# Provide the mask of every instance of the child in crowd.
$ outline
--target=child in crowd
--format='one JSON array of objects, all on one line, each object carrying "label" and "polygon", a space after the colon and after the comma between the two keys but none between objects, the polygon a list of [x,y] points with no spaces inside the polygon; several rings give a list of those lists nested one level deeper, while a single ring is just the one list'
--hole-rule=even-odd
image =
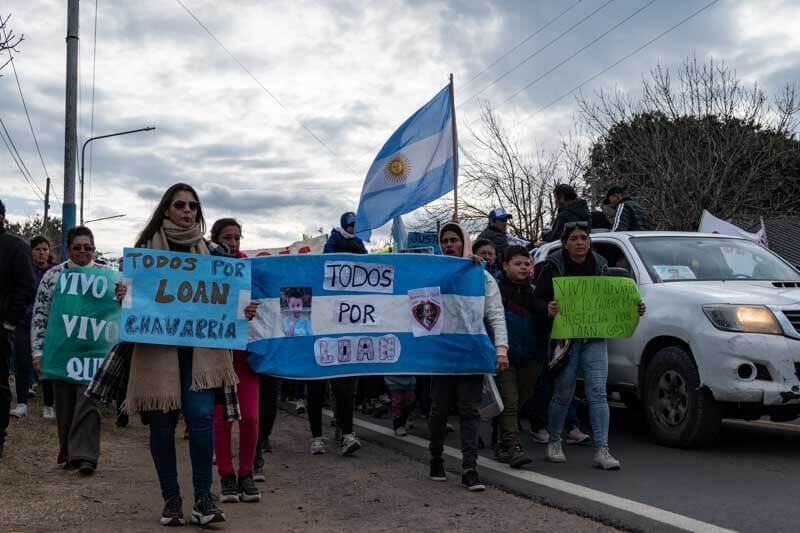
[{"label": "child in crowd", "polygon": [[404,437],[408,435],[408,424],[409,416],[413,410],[415,403],[416,378],[413,376],[385,376],[384,380],[390,392],[394,431],[397,436]]},{"label": "child in crowd", "polygon": [[486,269],[493,277],[497,278],[500,272],[497,266],[496,257],[496,249],[494,244],[488,239],[477,239],[472,247],[473,254],[481,257],[484,261],[484,265]]},{"label": "child in crowd", "polygon": [[532,261],[525,246],[511,245],[505,251],[503,262],[503,271],[500,275],[498,283],[502,298],[509,341],[508,355],[510,366],[505,370],[497,374],[495,380],[505,408],[498,418],[499,439],[495,449],[496,460],[509,464],[512,468],[519,468],[532,461],[524,452],[519,441],[518,408],[532,396],[543,365],[542,356],[534,332],[535,307],[534,292],[531,282]]}]

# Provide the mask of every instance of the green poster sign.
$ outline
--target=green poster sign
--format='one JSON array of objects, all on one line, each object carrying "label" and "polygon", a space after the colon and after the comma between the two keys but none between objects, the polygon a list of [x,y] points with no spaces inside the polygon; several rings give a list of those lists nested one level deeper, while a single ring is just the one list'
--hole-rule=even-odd
[{"label": "green poster sign", "polygon": [[627,338],[633,336],[639,321],[637,305],[640,300],[639,291],[633,279],[621,277],[595,276],[585,277],[561,277],[553,278],[554,294],[559,306],[559,312],[555,317],[551,336],[555,339],[606,339]]},{"label": "green poster sign", "polygon": [[69,269],[64,269],[56,281],[46,330],[42,362],[42,378],[85,384],[89,383],[111,347],[118,343],[119,329],[119,307],[114,297],[116,281],[120,278],[120,273],[107,269],[74,267]]}]

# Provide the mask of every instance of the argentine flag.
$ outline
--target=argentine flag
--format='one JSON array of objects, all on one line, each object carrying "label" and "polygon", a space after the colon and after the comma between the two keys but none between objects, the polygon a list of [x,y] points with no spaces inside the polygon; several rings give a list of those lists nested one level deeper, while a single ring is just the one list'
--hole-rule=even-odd
[{"label": "argentine flag", "polygon": [[412,211],[450,192],[454,187],[454,176],[457,171],[457,160],[453,152],[453,138],[452,85],[448,85],[406,121],[386,142],[371,165],[362,189],[355,226],[357,236],[369,241],[372,229],[380,227],[393,218]]}]

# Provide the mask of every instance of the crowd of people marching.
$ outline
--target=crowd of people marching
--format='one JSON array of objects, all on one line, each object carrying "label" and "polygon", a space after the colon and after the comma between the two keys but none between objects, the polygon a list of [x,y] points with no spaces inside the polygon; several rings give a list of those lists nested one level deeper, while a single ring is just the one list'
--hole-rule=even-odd
[{"label": "crowd of people marching", "polygon": [[[445,436],[454,429],[447,420],[457,413],[460,425],[463,487],[471,491],[485,490],[476,468],[481,439],[479,409],[484,391],[483,375],[372,376],[298,382],[252,373],[245,351],[121,343],[90,385],[57,380],[41,380],[44,418],[56,418],[59,446],[57,463],[88,477],[99,467],[101,417],[100,404],[90,389],[121,374],[128,378],[123,397],[118,399],[118,426],[128,425],[129,415],[138,414],[150,430],[149,447],[164,501],[160,522],[167,527],[185,523],[178,473],[175,436],[181,417],[185,422],[191,462],[194,503],[190,520],[201,525],[226,520],[220,503],[261,501],[257,482],[265,481],[264,454],[272,451],[270,439],[281,397],[295,399],[297,414],[306,414],[310,425],[312,456],[326,453],[322,419],[323,404],[329,401],[334,409],[337,445],[341,455],[352,455],[362,447],[354,429],[354,411],[390,412],[396,436],[407,436],[416,408],[428,418],[431,480],[447,480],[443,455]],[[561,184],[553,191],[559,212],[543,241],[561,241],[561,248],[535,270],[529,245],[509,244],[506,230],[510,215],[500,208],[489,213],[489,225],[472,244],[469,232],[457,222],[447,222],[439,228],[438,241],[443,255],[466,258],[484,265],[485,310],[483,320],[496,348],[496,384],[505,409],[492,421],[495,459],[517,469],[532,461],[520,441],[521,421],[528,419],[534,440],[546,446],[545,458],[552,462],[566,462],[562,441],[573,444],[593,442],[593,466],[608,470],[621,468],[608,446],[609,411],[606,396],[608,357],[605,339],[571,339],[568,357],[553,358],[566,350],[548,339],[559,306],[554,297],[553,278],[565,276],[601,276],[607,273],[606,260],[591,250],[591,226],[617,230],[654,229],[647,213],[618,187],[610,189],[605,201],[618,211],[612,225],[600,212],[591,213],[572,187]],[[68,230],[64,261],[53,264],[48,238],[39,235],[27,243],[5,231],[5,208],[0,204],[0,461],[10,417],[23,418],[29,414],[27,403],[41,369],[53,293],[61,273],[75,267],[108,268],[95,262],[96,246],[91,229],[81,226]],[[196,254],[247,257],[241,250],[242,226],[235,218],[223,218],[212,224],[208,240],[202,202],[190,185],[176,184],[166,190],[134,246]],[[332,232],[323,252],[367,254],[364,244],[355,234],[355,213],[348,212]],[[575,404],[575,389],[579,369],[584,380],[592,436],[581,432]],[[232,461],[232,423],[239,422],[238,468]],[[212,489],[214,460],[219,474],[221,498]],[[256,315],[259,302],[251,302],[244,312],[249,321]],[[13,366],[16,406],[11,410],[10,370]],[[126,287],[119,283],[114,294],[120,304],[126,296]],[[304,324],[298,318],[285,326],[292,334]],[[645,314],[645,303],[639,303],[638,314]]]}]

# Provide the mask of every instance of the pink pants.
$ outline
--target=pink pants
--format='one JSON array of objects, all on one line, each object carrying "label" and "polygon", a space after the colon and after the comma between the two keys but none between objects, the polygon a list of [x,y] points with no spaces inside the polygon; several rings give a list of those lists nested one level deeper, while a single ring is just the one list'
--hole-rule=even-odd
[{"label": "pink pants", "polygon": [[[235,371],[239,379],[237,389],[241,412],[239,448],[239,476],[244,476],[252,473],[258,436],[259,404],[259,378],[249,368],[246,361],[248,352],[240,351],[234,351],[233,361]],[[222,405],[216,405],[213,419],[214,445],[219,475],[223,476],[234,473],[231,440],[233,422],[224,421]]]}]

